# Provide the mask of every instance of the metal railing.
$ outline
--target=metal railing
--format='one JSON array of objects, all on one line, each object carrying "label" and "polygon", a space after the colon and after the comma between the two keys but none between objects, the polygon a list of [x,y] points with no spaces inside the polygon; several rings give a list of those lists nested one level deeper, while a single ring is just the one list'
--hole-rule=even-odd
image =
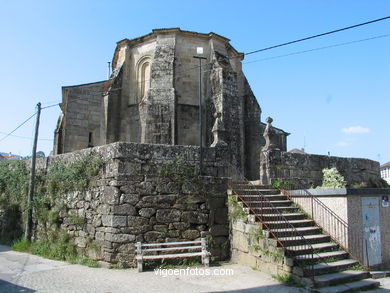
[{"label": "metal railing", "polygon": [[[279,209],[272,202],[265,194],[261,193],[257,187],[251,182],[247,180],[244,176],[240,174],[238,170],[235,170],[235,179],[230,179],[229,186],[232,192],[255,217],[267,231],[285,251],[285,255],[293,259],[295,265],[301,268],[302,275],[313,280],[314,276],[314,272],[313,268],[315,263],[314,256],[315,252],[312,245],[307,240],[301,232],[296,229]],[[240,194],[234,189],[242,184],[244,190],[246,185],[248,189],[247,194]],[[247,200],[248,196],[253,198],[256,200]]]},{"label": "metal railing", "polygon": [[360,233],[354,233],[349,226],[347,222],[338,215],[319,199],[307,190],[299,178],[292,178],[290,183],[284,184],[282,191],[288,198],[308,213],[315,222],[319,226],[343,249],[353,258],[360,262],[360,264],[364,264],[364,244],[363,246],[364,239]]}]

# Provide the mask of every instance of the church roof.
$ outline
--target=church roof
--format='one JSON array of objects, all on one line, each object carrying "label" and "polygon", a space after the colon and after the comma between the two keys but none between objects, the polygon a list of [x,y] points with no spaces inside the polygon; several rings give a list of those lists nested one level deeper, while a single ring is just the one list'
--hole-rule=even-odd
[{"label": "church roof", "polygon": [[177,28],[161,28],[153,29],[151,33],[136,38],[130,39],[126,39],[128,38],[118,41],[117,44],[119,45],[126,42],[130,44],[134,44],[143,42],[148,40],[152,38],[157,34],[167,34],[176,32],[179,33],[186,35],[191,35],[191,36],[207,38],[207,39],[214,38],[218,39],[226,43],[227,46],[237,55],[242,55],[242,59],[244,56],[244,54],[239,52],[233,47],[230,44],[230,39],[227,38],[213,32],[205,33],[201,33],[192,31],[182,30],[180,28],[176,27]]}]

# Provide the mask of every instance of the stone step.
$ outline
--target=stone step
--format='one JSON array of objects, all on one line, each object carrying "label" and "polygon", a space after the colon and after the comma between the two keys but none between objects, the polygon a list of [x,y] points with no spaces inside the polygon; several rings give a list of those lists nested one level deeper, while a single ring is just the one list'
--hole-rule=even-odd
[{"label": "stone step", "polygon": [[325,274],[332,273],[333,273],[349,269],[351,267],[358,264],[359,263],[355,260],[351,259],[343,259],[345,260],[334,261],[336,262],[324,263],[320,263],[318,264],[305,266],[301,268],[296,266],[293,269],[298,276],[303,276],[307,277],[312,275],[313,272],[315,277],[316,276]]},{"label": "stone step", "polygon": [[258,208],[260,207],[255,207],[251,204],[250,203],[251,208],[258,214],[260,215],[269,214],[273,214],[277,211],[282,214],[289,214],[294,213],[299,211],[299,208],[297,207],[290,207],[292,206],[284,207],[266,207]]},{"label": "stone step", "polygon": [[313,235],[307,235],[300,237],[296,236],[290,237],[282,237],[278,239],[283,243],[284,247],[294,246],[301,245],[306,246],[304,245],[309,245],[317,243],[329,242],[330,240],[330,236],[322,234],[317,234]]},{"label": "stone step", "polygon": [[[294,227],[305,227],[314,226],[315,224],[316,223],[312,220],[305,219],[303,220],[290,220],[289,223]],[[265,228],[265,224],[271,229],[276,229],[285,226],[285,222],[283,221],[267,221],[269,222],[265,222],[263,225]]]},{"label": "stone step", "polygon": [[267,197],[267,200],[251,200],[250,202],[251,206],[256,207],[260,207],[262,206],[266,207],[270,206],[279,207],[287,207],[291,206],[293,202],[289,200],[269,200]]},{"label": "stone step", "polygon": [[240,195],[275,195],[280,194],[280,192],[279,190],[269,189],[234,189],[234,192]]},{"label": "stone step", "polygon": [[251,194],[253,195],[239,195],[240,199],[241,198],[245,201],[251,202],[252,201],[262,201],[260,200],[269,201],[274,201],[287,200],[287,196],[278,194],[274,195],[255,195]]},{"label": "stone step", "polygon": [[321,262],[325,263],[329,263],[331,261],[335,261],[349,258],[349,254],[343,250],[336,250],[338,251],[323,252],[310,254],[306,254],[297,256],[294,258],[294,262],[299,265],[301,264],[306,265],[313,264]]},{"label": "stone step", "polygon": [[265,222],[272,221],[280,221],[282,216],[282,219],[286,219],[287,221],[294,220],[302,220],[306,218],[306,215],[302,213],[286,213],[284,214],[266,214],[262,215],[263,221],[267,221]]},{"label": "stone step", "polygon": [[363,279],[365,280],[361,280],[338,285],[320,288],[315,290],[315,292],[326,293],[334,293],[353,292],[357,292],[374,289],[379,287],[380,283],[379,282],[372,279]]},{"label": "stone step", "polygon": [[318,234],[322,232],[322,229],[316,226],[309,226],[309,227],[285,228],[277,229],[273,229],[271,230],[272,234],[269,236],[271,237],[274,235],[279,238],[282,237],[287,237],[297,235],[309,235]]},{"label": "stone step", "polygon": [[267,185],[261,185],[253,184],[246,182],[234,182],[230,184],[230,188],[231,187],[234,189],[258,189],[269,190],[269,189],[278,190],[271,187],[273,186]]},{"label": "stone step", "polygon": [[297,246],[293,246],[287,247],[286,252],[287,255],[292,256],[296,256],[311,253],[314,249],[314,252],[319,253],[324,252],[337,250],[339,247],[336,243],[330,242],[325,242],[323,243],[311,244],[311,249],[306,246],[299,245]]},{"label": "stone step", "polygon": [[317,288],[332,286],[345,283],[350,282],[356,281],[368,278],[370,274],[366,271],[362,271],[346,270],[347,271],[343,271],[335,273],[326,274],[314,277],[314,287]]}]

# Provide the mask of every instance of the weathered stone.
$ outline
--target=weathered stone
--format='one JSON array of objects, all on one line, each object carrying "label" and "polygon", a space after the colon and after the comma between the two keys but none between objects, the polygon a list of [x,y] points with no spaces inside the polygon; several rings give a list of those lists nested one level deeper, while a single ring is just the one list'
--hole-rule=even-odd
[{"label": "weathered stone", "polygon": [[121,196],[124,203],[128,203],[134,206],[135,205],[137,204],[140,198],[139,194],[135,194],[133,193],[131,194],[122,194]]},{"label": "weathered stone", "polygon": [[94,217],[93,215],[92,224],[95,227],[100,227],[102,224],[101,215],[95,215]]},{"label": "weathered stone", "polygon": [[102,219],[103,226],[116,227],[122,227],[127,226],[127,218],[126,216],[108,215],[104,215],[103,214]]},{"label": "weathered stone", "polygon": [[200,232],[197,230],[186,230],[182,232],[182,237],[186,239],[193,240],[200,237]]},{"label": "weathered stone", "polygon": [[75,240],[75,244],[79,247],[85,248],[86,246],[87,241],[85,237],[76,237]]},{"label": "weathered stone", "polygon": [[146,242],[153,242],[163,237],[163,234],[160,232],[153,231],[149,231],[144,234],[144,238]]},{"label": "weathered stone", "polygon": [[229,234],[229,229],[228,225],[215,225],[210,228],[210,233],[213,237],[218,236],[228,236]]},{"label": "weathered stone", "polygon": [[169,229],[185,230],[186,229],[190,227],[190,223],[186,222],[176,222],[174,223],[170,223],[169,225]]},{"label": "weathered stone", "polygon": [[139,226],[148,225],[149,223],[149,219],[143,217],[133,216],[128,216],[128,226],[130,227]]},{"label": "weathered stone", "polygon": [[95,237],[96,240],[99,241],[103,241],[104,239],[104,237],[105,233],[103,232],[96,232]]},{"label": "weathered stone", "polygon": [[228,211],[227,207],[222,207],[224,208],[219,208],[215,210],[214,219],[215,223],[220,224],[224,224],[228,223]]},{"label": "weathered stone", "polygon": [[176,230],[169,230],[168,232],[168,236],[172,238],[172,237],[176,238],[180,237],[180,231]]},{"label": "weathered stone", "polygon": [[135,207],[129,204],[124,204],[120,205],[116,205],[112,207],[112,213],[115,215],[128,215],[133,216],[137,214]]},{"label": "weathered stone", "polygon": [[156,212],[157,211],[153,208],[141,208],[138,213],[139,213],[140,216],[144,217],[149,218],[155,214]]},{"label": "weathered stone", "polygon": [[166,225],[154,225],[153,228],[154,230],[159,232],[166,233],[168,230],[168,226]]},{"label": "weathered stone", "polygon": [[128,242],[134,242],[135,240],[135,235],[127,234],[114,234],[106,233],[105,238],[105,240],[113,242],[121,243]]},{"label": "weathered stone", "polygon": [[115,204],[119,204],[120,192],[118,188],[117,187],[109,186],[105,186],[102,198],[102,201],[107,204],[113,205]]},{"label": "weathered stone", "polygon": [[167,223],[180,221],[181,213],[179,210],[169,209],[161,209],[156,211],[156,218],[157,222]]},{"label": "weathered stone", "polygon": [[144,196],[138,203],[136,206],[139,208],[149,207],[160,208],[170,208],[175,202],[178,196],[173,194],[168,195]]},{"label": "weathered stone", "polygon": [[182,213],[182,219],[183,221],[195,224],[206,224],[208,220],[208,214],[203,213],[195,211],[186,211]]}]

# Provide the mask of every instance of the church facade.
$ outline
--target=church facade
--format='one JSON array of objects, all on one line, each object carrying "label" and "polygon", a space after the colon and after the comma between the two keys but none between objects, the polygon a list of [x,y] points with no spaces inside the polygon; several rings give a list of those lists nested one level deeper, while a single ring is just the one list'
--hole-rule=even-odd
[{"label": "church facade", "polygon": [[[150,34],[130,40],[126,39],[119,41],[115,50],[112,62],[112,73],[109,80],[81,85],[62,87],[63,100],[61,107],[62,111],[55,133],[54,155],[119,141],[154,144],[183,145],[199,145],[202,124],[202,146],[207,147],[221,144],[226,145],[231,156],[231,163],[240,169],[249,179],[258,179],[259,155],[262,142],[262,132],[264,125],[260,123],[261,109],[242,71],[242,60],[244,55],[231,46],[228,39],[214,33],[203,34],[173,28],[171,29],[155,29]],[[200,118],[199,85],[200,81],[202,86],[201,123]],[[282,150],[285,150],[285,138],[288,134],[282,131],[280,136],[284,136]],[[199,65],[199,58],[194,57],[202,57],[202,66]]]}]

